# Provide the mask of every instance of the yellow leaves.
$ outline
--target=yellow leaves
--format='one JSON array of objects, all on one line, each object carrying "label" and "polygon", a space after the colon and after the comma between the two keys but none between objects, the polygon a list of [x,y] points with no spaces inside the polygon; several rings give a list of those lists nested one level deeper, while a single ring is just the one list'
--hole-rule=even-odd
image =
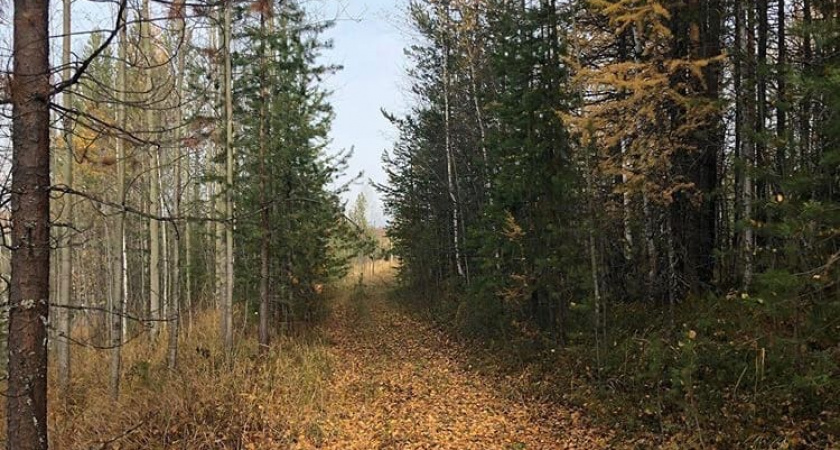
[{"label": "yellow leaves", "polygon": [[[572,114],[562,117],[573,133],[582,139],[582,143],[596,153],[591,169],[606,177],[616,176],[622,179],[615,191],[623,193],[644,193],[650,201],[663,205],[671,203],[678,192],[695,197],[695,186],[673,175],[674,155],[696,152],[696,134],[719,116],[719,106],[704,95],[706,71],[710,65],[721,62],[725,57],[721,55],[710,58],[672,58],[673,36],[668,26],[671,15],[666,3],[649,0],[589,0],[590,10],[605,19],[610,26],[604,30],[602,21],[583,22],[585,28],[574,33],[584,37],[577,44],[582,57],[572,64],[573,81],[584,95],[584,104]],[[615,46],[616,35],[626,36],[629,30],[632,49],[624,59],[603,56],[604,50]],[[579,61],[590,61],[588,66]]]},{"label": "yellow leaves", "polygon": [[[299,448],[348,449],[394,448],[405,449],[425,449],[558,448],[606,448],[606,441],[598,438],[580,416],[577,422],[567,420],[572,413],[557,406],[531,401],[514,401],[496,390],[496,380],[480,375],[465,365],[462,356],[466,350],[437,330],[398,311],[386,300],[383,288],[375,286],[368,290],[371,294],[355,301],[363,302],[370,315],[367,321],[352,320],[344,311],[352,306],[345,301],[337,302],[335,319],[328,327],[329,340],[337,343],[333,350],[336,366],[326,396],[332,400],[322,421],[324,440],[317,446],[308,435]],[[514,383],[526,380],[507,380],[508,389]]]},{"label": "yellow leaves", "polygon": [[651,2],[651,8],[653,13],[660,16],[665,19],[671,19],[671,14],[666,8],[662,6],[660,2]]},{"label": "yellow leaves", "polygon": [[350,289],[343,289],[318,340],[280,339],[266,358],[251,358],[256,352],[254,339],[243,339],[234,359],[221,365],[195,350],[199,346],[210,346],[213,356],[220,352],[215,314],[198,315],[191,333],[182,337],[183,363],[179,372],[171,373],[159,364],[166,350],[137,341],[124,348],[126,362],[151,361],[151,384],[130,377],[125,381],[125,394],[116,406],[102,386],[100,368],[107,354],[79,348],[74,396],[84,402],[85,410],[70,418],[62,407],[50,412],[55,423],[73,423],[73,427],[58,427],[53,436],[57,448],[89,448],[104,437],[118,436],[133,426],[137,431],[124,435],[116,445],[122,448],[257,449],[303,449],[366,450],[378,448],[408,449],[500,449],[609,448],[601,433],[587,425],[583,415],[560,406],[525,398],[516,389],[529,383],[528,375],[497,380],[465,365],[465,348],[442,332],[399,311],[386,298],[391,280],[383,277],[382,283],[367,287],[367,295],[357,299],[371,312],[366,321],[347,313],[351,306]]},{"label": "yellow leaves", "polygon": [[620,0],[616,1],[604,0],[590,0],[589,4],[592,10],[597,11],[608,18],[610,24],[614,29],[614,36],[622,35],[630,27],[640,31],[648,30],[653,38],[671,38],[671,30],[663,24],[671,18],[670,11],[657,1]]},{"label": "yellow leaves", "polygon": [[503,233],[509,240],[514,241],[521,239],[524,235],[524,232],[521,227],[517,224],[515,219],[511,213],[506,211],[505,219],[505,223],[503,229]]}]

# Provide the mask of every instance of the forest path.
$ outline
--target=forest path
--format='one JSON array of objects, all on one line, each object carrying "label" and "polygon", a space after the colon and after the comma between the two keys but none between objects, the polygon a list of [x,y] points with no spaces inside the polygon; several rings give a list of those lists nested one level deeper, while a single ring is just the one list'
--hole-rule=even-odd
[{"label": "forest path", "polygon": [[386,273],[374,278],[367,277],[365,286],[348,284],[336,303],[326,329],[335,361],[328,396],[329,402],[317,442],[300,442],[300,448],[367,449],[594,449],[607,447],[595,431],[584,426],[576,414],[555,405],[536,404],[525,399],[515,401],[502,395],[488,378],[472,371],[461,356],[463,349],[432,327],[405,314],[386,298],[391,277]]}]

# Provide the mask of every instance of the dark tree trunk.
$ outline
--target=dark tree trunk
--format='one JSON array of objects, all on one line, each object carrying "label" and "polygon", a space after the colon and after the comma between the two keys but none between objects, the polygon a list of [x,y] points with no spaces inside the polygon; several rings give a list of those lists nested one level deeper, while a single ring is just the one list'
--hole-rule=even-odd
[{"label": "dark tree trunk", "polygon": [[779,0],[777,13],[778,39],[777,90],[776,109],[777,121],[776,125],[777,129],[778,145],[776,151],[776,162],[777,192],[781,191],[780,184],[784,177],[785,173],[785,165],[787,146],[788,141],[787,136],[787,99],[786,70],[787,60],[786,25],[785,0]]},{"label": "dark tree trunk", "polygon": [[[769,0],[758,0],[756,5],[757,21],[757,56],[756,71],[757,99],[756,103],[755,138],[756,151],[755,158],[756,176],[756,206],[755,211],[757,220],[761,223],[766,223],[768,219],[767,215],[766,202],[768,194],[768,179],[767,175],[770,171],[769,156],[767,151],[768,133],[766,122],[768,117],[767,96],[768,81],[767,72],[769,68],[767,57],[768,35],[769,30],[768,17]],[[766,236],[757,233],[756,244],[759,249],[766,247]]]},{"label": "dark tree trunk", "polygon": [[49,313],[50,259],[49,189],[50,184],[49,102],[50,88],[49,77],[48,0],[15,0],[14,8],[14,74],[11,92],[13,109],[12,208],[12,245],[9,326],[9,365],[7,403],[7,448],[13,450],[47,449],[47,327]]},{"label": "dark tree trunk", "polygon": [[[721,120],[719,114],[714,114],[691,138],[694,149],[689,152],[681,152],[675,156],[676,176],[690,182],[694,187],[693,196],[682,193],[676,196],[670,211],[675,241],[680,248],[676,249],[676,276],[682,280],[690,293],[699,293],[714,282],[716,231],[716,201],[714,194],[717,188],[717,156],[722,144]],[[678,8],[675,15],[674,32],[675,36],[674,57],[696,60],[714,57],[720,54],[720,9],[719,0],[704,2],[689,0],[685,5]],[[717,63],[708,65],[703,71],[705,81],[693,80],[690,94],[711,101],[717,100],[719,93],[719,69]],[[677,123],[685,121],[685,111],[680,111],[674,116]],[[685,292],[671,292],[672,297],[680,298]]]},{"label": "dark tree trunk", "polygon": [[[718,156],[722,151],[724,143],[724,134],[721,114],[715,114],[701,135],[701,142],[698,149],[699,170],[690,172],[696,176],[693,180],[702,196],[697,212],[698,218],[697,242],[695,253],[698,282],[703,285],[713,284],[715,273],[715,263],[714,252],[717,242],[717,204],[716,193],[718,189]],[[701,28],[699,54],[701,58],[713,58],[721,55],[721,28],[722,24],[721,9],[721,0],[710,0],[702,3],[704,7],[699,11]],[[716,102],[720,95],[720,63],[706,65],[704,72],[705,90],[704,94],[709,101]]]},{"label": "dark tree trunk", "polygon": [[269,331],[270,299],[269,287],[270,259],[270,247],[271,229],[269,219],[269,204],[267,198],[267,175],[266,160],[267,156],[266,151],[268,132],[268,107],[269,97],[267,79],[268,73],[266,49],[268,39],[265,35],[266,31],[266,11],[261,14],[261,32],[263,41],[260,45],[261,59],[261,77],[260,84],[261,91],[260,120],[259,130],[260,136],[259,150],[260,154],[259,171],[259,193],[261,209],[260,216],[260,232],[261,236],[260,251],[260,293],[259,316],[259,345],[260,353],[267,352],[270,340]]},{"label": "dark tree trunk", "polygon": [[744,191],[743,187],[744,177],[744,170],[743,165],[738,163],[743,159],[744,127],[744,97],[742,89],[743,82],[744,38],[744,23],[742,2],[736,1],[734,7],[734,44],[735,48],[733,66],[733,85],[735,96],[734,152],[734,198],[732,227],[733,231],[730,246],[734,255],[730,260],[730,266],[727,271],[733,279],[728,280],[730,285],[739,280],[742,270],[740,249],[743,245],[743,235],[738,226],[743,218]]},{"label": "dark tree trunk", "polygon": [[[809,170],[814,169],[810,166],[811,132],[811,96],[809,92],[806,92],[801,101],[799,120],[800,146],[800,160],[803,167]],[[802,43],[803,65],[802,71],[804,76],[808,77],[812,75],[813,57],[813,52],[811,40],[812,14],[810,0],[804,0],[803,5],[803,36]]]}]

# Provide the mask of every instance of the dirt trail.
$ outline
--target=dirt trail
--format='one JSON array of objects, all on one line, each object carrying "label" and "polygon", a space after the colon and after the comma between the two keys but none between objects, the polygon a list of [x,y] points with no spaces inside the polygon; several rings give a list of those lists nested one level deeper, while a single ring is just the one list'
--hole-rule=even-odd
[{"label": "dirt trail", "polygon": [[317,442],[302,442],[300,448],[357,449],[596,449],[605,447],[604,441],[578,421],[577,415],[556,406],[529,404],[503,397],[485,377],[473,372],[458,359],[459,347],[439,332],[399,311],[385,297],[387,277],[380,277],[362,291],[355,288],[337,304],[327,330],[335,362],[326,411]]}]

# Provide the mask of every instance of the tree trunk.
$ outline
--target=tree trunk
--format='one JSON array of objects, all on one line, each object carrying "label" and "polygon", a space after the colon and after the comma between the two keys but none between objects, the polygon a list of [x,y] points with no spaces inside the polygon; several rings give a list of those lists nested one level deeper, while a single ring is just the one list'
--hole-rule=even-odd
[{"label": "tree trunk", "polygon": [[[814,170],[810,165],[811,141],[812,139],[811,118],[813,106],[811,93],[806,92],[801,101],[799,121],[800,143],[800,155],[801,163],[806,170]],[[811,31],[813,24],[811,5],[811,0],[803,0],[803,46],[802,50],[803,58],[803,72],[806,77],[812,75],[814,60]]]},{"label": "tree trunk", "polygon": [[267,352],[270,342],[269,324],[270,306],[269,279],[270,247],[271,231],[269,219],[269,209],[267,193],[268,177],[266,165],[267,154],[266,150],[268,134],[268,109],[269,101],[267,55],[268,39],[266,35],[266,22],[272,20],[268,11],[262,11],[261,18],[261,30],[260,57],[261,71],[260,88],[261,92],[259,138],[259,158],[260,184],[259,188],[260,214],[260,232],[261,236],[260,251],[260,293],[259,316],[259,348],[261,353]]},{"label": "tree trunk", "polygon": [[[57,362],[59,385],[63,393],[67,393],[69,387],[71,375],[70,343],[71,323],[71,312],[66,306],[72,305],[72,255],[70,234],[72,229],[69,225],[62,233],[59,252],[60,266],[60,271],[58,283],[58,305],[65,305],[55,309],[58,335],[56,340]],[[71,58],[71,0],[63,0],[63,45],[62,52],[63,80],[69,80],[71,76],[70,62]],[[62,173],[63,183],[70,189],[73,184],[73,166],[74,158],[73,138],[70,132],[72,124],[69,115],[66,115],[63,126],[63,142],[65,146],[65,160],[62,165]],[[64,198],[64,219],[68,225],[74,223],[73,199],[67,194]],[[72,95],[69,89],[63,93],[63,106],[68,110],[72,108]]]},{"label": "tree trunk", "polygon": [[[700,119],[701,123],[694,128],[689,139],[689,149],[678,152],[675,160],[676,175],[689,181],[693,188],[693,192],[682,192],[677,194],[669,212],[674,242],[678,245],[676,272],[681,282],[678,291],[671,294],[679,299],[687,292],[697,294],[707,290],[714,280],[715,266],[714,252],[716,241],[716,200],[714,196],[717,186],[717,154],[723,144],[721,118],[717,112]],[[702,3],[698,0],[688,0],[684,7],[676,7],[675,58],[686,58],[693,63],[716,57],[720,54],[720,15],[718,1],[712,0]],[[717,103],[719,92],[719,70],[716,63],[710,63],[700,69],[704,79],[691,74],[684,75],[690,80],[684,91],[687,95],[710,105]],[[679,106],[675,111],[679,126],[695,118],[685,117],[686,111]]]},{"label": "tree trunk", "polygon": [[[222,145],[222,136],[219,130],[221,126],[216,126],[211,143],[205,154],[205,170],[212,180],[208,184],[208,199],[207,212],[208,218],[215,219],[207,221],[207,235],[210,241],[207,246],[209,255],[207,262],[207,269],[208,275],[206,287],[208,292],[212,294],[208,296],[212,301],[212,307],[220,311],[224,289],[223,264],[222,258],[224,245],[223,240],[223,227],[222,218],[223,203],[220,196],[221,185],[218,180],[221,173],[220,165],[215,160]],[[217,66],[211,63],[210,79],[213,87],[212,94],[213,105],[218,105],[220,100],[220,80],[218,75],[221,71],[221,65]],[[221,26],[216,30],[209,31],[210,49],[215,53],[221,51],[220,43],[223,33]],[[214,12],[214,23],[220,24],[222,19],[218,12]]]},{"label": "tree trunk", "polygon": [[756,74],[754,47],[755,38],[754,34],[755,10],[750,4],[747,9],[746,31],[742,33],[742,37],[745,41],[742,51],[745,61],[745,79],[744,128],[750,131],[751,136],[745,136],[744,151],[744,172],[743,187],[744,191],[742,195],[743,205],[744,235],[742,245],[743,267],[742,290],[748,290],[751,284],[754,271],[754,258],[755,246],[753,217],[754,219],[753,203],[755,194],[754,181],[754,172],[756,157],[756,137],[753,133],[756,129],[756,88],[755,84]]},{"label": "tree trunk", "polygon": [[[185,327],[188,332],[192,324],[193,296],[194,295],[193,278],[193,245],[192,241],[193,225],[192,221],[186,221],[184,227],[184,243],[185,265],[184,269],[185,275],[185,305],[181,308],[186,310],[187,314],[187,323]],[[187,186],[187,204],[191,211],[195,211],[194,208],[199,197],[199,185],[197,181],[193,179],[192,170],[198,170],[198,164],[193,164],[189,150],[186,157],[187,161],[186,172],[187,180],[194,180],[191,189],[188,181]],[[198,157],[196,154],[196,161]]]},{"label": "tree trunk", "polygon": [[11,193],[12,243],[8,346],[9,354],[7,401],[7,449],[12,450],[47,449],[47,325],[49,321],[50,264],[50,146],[49,123],[50,80],[48,20],[49,4],[48,0],[14,0],[13,73],[11,95],[13,112],[12,127],[12,186]]},{"label": "tree trunk", "polygon": [[594,306],[594,328],[596,360],[597,368],[600,372],[601,366],[600,352],[602,341],[602,331],[605,330],[605,318],[600,285],[600,271],[598,261],[598,256],[595,231],[597,223],[596,202],[597,200],[594,180],[596,169],[592,164],[590,156],[595,150],[594,145],[590,145],[589,148],[582,149],[586,152],[586,179],[588,202],[588,213],[590,222],[588,228],[588,246],[590,261],[590,265]]},{"label": "tree trunk", "polygon": [[444,113],[444,127],[445,149],[447,168],[447,187],[452,209],[451,216],[453,235],[453,246],[455,263],[457,274],[461,277],[465,277],[465,271],[462,262],[460,244],[460,215],[455,183],[455,163],[452,150],[451,136],[450,83],[450,49],[448,44],[449,40],[449,9],[448,2],[444,2],[438,12],[443,15],[445,36],[442,38],[447,42],[444,44],[443,77]]},{"label": "tree trunk", "polygon": [[[175,203],[174,208],[176,217],[180,217],[182,209],[181,200],[183,194],[182,179],[183,165],[182,160],[185,156],[182,148],[184,121],[183,100],[185,96],[184,84],[186,65],[186,54],[190,40],[183,12],[181,12],[181,17],[178,18],[176,28],[182,41],[181,46],[178,50],[176,90],[179,103],[176,108],[177,120],[177,128],[175,134],[175,139],[178,152],[176,156],[175,179]],[[169,328],[168,369],[173,370],[177,369],[178,353],[178,337],[180,332],[182,307],[181,303],[181,245],[180,232],[176,229],[174,236],[171,302],[168,319]],[[189,221],[184,221],[184,227],[187,231],[190,226]],[[190,158],[187,154],[186,159],[188,168]],[[189,234],[185,233],[188,239]]]},{"label": "tree trunk", "polygon": [[[757,0],[755,9],[757,14],[757,57],[755,74],[756,78],[756,107],[755,130],[755,160],[754,164],[757,170],[754,179],[756,190],[756,201],[754,206],[756,219],[759,223],[765,223],[767,219],[767,213],[765,205],[768,195],[766,172],[770,171],[769,158],[767,152],[767,145],[768,139],[766,123],[768,118],[767,101],[767,82],[769,66],[767,62],[767,52],[769,27],[768,20],[768,10],[769,4],[768,0]],[[764,248],[766,244],[764,236],[756,236],[758,248]]]},{"label": "tree trunk", "polygon": [[745,191],[743,187],[744,173],[743,163],[744,119],[745,103],[742,88],[743,76],[744,46],[744,16],[741,1],[735,1],[735,54],[733,62],[733,84],[735,100],[734,147],[734,215],[733,219],[734,225],[731,244],[732,254],[730,272],[734,274],[733,283],[743,281],[743,256],[744,234],[742,230],[744,197]]},{"label": "tree trunk", "polygon": [[[160,238],[160,223],[154,217],[160,216],[160,161],[157,147],[149,146],[149,192],[150,218],[148,223],[149,229],[149,244],[150,248],[149,259],[149,293],[150,331],[153,339],[158,337],[160,330],[161,309]],[[151,70],[154,65],[154,61],[151,49],[151,24],[149,0],[143,0],[141,12],[140,34],[142,57],[148,59],[148,66],[143,68],[143,76],[147,101],[150,99],[152,89]],[[145,129],[149,134],[146,139],[152,139],[151,134],[153,130],[154,112],[150,105],[146,105],[144,113]]]},{"label": "tree trunk", "polygon": [[657,250],[655,238],[655,228],[654,207],[651,202],[647,193],[643,192],[642,196],[645,236],[645,245],[647,261],[646,281],[648,301],[653,302],[656,298],[659,291],[656,283],[659,272],[659,256]]},{"label": "tree trunk", "polygon": [[[707,289],[715,283],[716,262],[715,251],[718,245],[719,232],[718,228],[719,202],[716,194],[719,190],[718,158],[724,151],[725,141],[724,122],[721,112],[715,112],[700,134],[699,165],[700,170],[694,171],[693,181],[701,193],[700,203],[697,207],[697,235],[693,258],[697,267],[697,277],[700,285],[698,291]],[[695,43],[696,53],[703,59],[718,58],[722,53],[721,45],[722,31],[722,7],[721,0],[708,0],[696,7],[701,11],[703,29],[699,41]],[[720,101],[721,71],[721,64],[716,61],[707,65],[703,71],[704,79],[702,95],[711,103],[716,104]]]},{"label": "tree trunk", "polygon": [[781,192],[781,184],[785,175],[785,169],[786,151],[788,142],[787,131],[787,90],[786,79],[787,73],[786,69],[787,61],[786,24],[785,0],[778,0],[777,21],[778,54],[777,71],[777,88],[776,111],[777,118],[776,127],[777,142],[776,155],[776,173],[777,181],[776,193]]},{"label": "tree trunk", "polygon": [[[126,216],[125,212],[126,198],[126,156],[124,139],[118,135],[116,142],[117,164],[117,198],[122,206],[117,218],[117,242],[115,246],[115,285],[110,313],[111,335],[111,343],[110,392],[113,399],[119,398],[120,389],[121,359],[121,348],[124,331],[123,323],[121,314],[125,309],[128,293],[126,242]],[[120,29],[117,68],[117,124],[122,129],[126,128],[126,116],[125,95],[127,87],[126,76],[126,55],[128,46],[126,27]],[[125,11],[122,17],[118,19],[119,23],[125,23]]]},{"label": "tree trunk", "polygon": [[223,45],[224,59],[224,90],[225,112],[225,140],[226,164],[225,215],[226,222],[225,231],[225,293],[222,310],[223,322],[222,326],[224,345],[227,355],[231,353],[233,346],[233,322],[232,318],[233,300],[233,285],[234,281],[233,264],[233,195],[234,171],[233,138],[233,114],[232,81],[231,43],[232,29],[232,10],[233,6],[231,1],[226,1],[224,7],[224,41]]}]

